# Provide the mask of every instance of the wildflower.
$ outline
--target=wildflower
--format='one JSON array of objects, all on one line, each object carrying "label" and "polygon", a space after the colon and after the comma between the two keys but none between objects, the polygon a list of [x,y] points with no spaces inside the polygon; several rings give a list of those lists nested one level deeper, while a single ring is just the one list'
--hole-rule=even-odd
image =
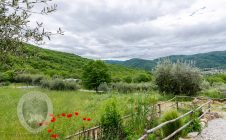
[{"label": "wildflower", "polygon": [[86,118],[83,118],[84,121],[86,121]]},{"label": "wildflower", "polygon": [[87,118],[87,121],[90,121],[91,119],[92,118]]},{"label": "wildflower", "polygon": [[66,113],[62,113],[62,116],[66,116]]},{"label": "wildflower", "polygon": [[72,114],[68,114],[67,117],[68,118],[72,117]]},{"label": "wildflower", "polygon": [[78,116],[80,114],[77,112],[75,112],[75,115]]},{"label": "wildflower", "polygon": [[54,116],[51,120],[51,122],[55,122],[56,120],[56,118]]},{"label": "wildflower", "polygon": [[48,129],[48,133],[51,133],[53,131],[50,129]]},{"label": "wildflower", "polygon": [[53,134],[52,133],[51,138],[57,138],[59,136],[57,134]]}]

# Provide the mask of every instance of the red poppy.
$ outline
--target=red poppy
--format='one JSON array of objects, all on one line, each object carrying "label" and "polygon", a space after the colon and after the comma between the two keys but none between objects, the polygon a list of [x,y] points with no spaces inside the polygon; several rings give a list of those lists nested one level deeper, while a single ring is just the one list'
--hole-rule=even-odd
[{"label": "red poppy", "polygon": [[87,118],[87,121],[90,121],[91,119],[92,118]]},{"label": "red poppy", "polygon": [[67,117],[68,118],[72,117],[72,114],[68,114]]},{"label": "red poppy", "polygon": [[56,118],[54,116],[51,120],[51,122],[55,122],[56,120]]},{"label": "red poppy", "polygon": [[84,122],[86,119],[87,118],[83,118]]},{"label": "red poppy", "polygon": [[51,133],[53,131],[50,129],[48,129],[48,133]]},{"label": "red poppy", "polygon": [[77,112],[75,112],[75,115],[78,116],[80,114]]},{"label": "red poppy", "polygon": [[52,133],[51,138],[57,138],[59,136],[57,134],[53,134]]},{"label": "red poppy", "polygon": [[62,116],[66,116],[66,113],[62,113]]}]

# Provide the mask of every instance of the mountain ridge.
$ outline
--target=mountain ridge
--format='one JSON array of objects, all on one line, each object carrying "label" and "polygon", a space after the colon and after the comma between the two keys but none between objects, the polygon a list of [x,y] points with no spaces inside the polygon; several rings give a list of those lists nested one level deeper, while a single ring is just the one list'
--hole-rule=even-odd
[{"label": "mountain ridge", "polygon": [[142,69],[149,71],[154,69],[154,68],[160,60],[164,59],[168,59],[174,62],[178,61],[176,60],[185,61],[194,61],[196,66],[202,69],[207,68],[215,68],[226,69],[226,51],[212,51],[214,52],[201,53],[190,55],[173,55],[164,57],[156,58],[158,59],[149,60],[137,58],[133,58],[128,60],[123,61],[113,60],[106,60],[107,63],[111,64],[115,64],[133,68],[137,68]]}]

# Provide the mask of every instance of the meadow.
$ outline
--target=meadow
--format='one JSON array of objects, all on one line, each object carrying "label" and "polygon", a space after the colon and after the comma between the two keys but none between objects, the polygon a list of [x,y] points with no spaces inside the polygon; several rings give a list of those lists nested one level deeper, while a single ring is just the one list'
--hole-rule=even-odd
[{"label": "meadow", "polygon": [[[116,93],[112,92],[107,94],[98,94],[94,92],[72,91],[56,91],[45,89],[40,88],[24,89],[18,88],[18,85],[12,85],[4,87],[0,87],[0,104],[1,108],[0,113],[0,119],[1,123],[0,128],[0,139],[21,140],[26,140],[30,139],[35,140],[51,139],[47,131],[50,128],[54,128],[54,131],[58,133],[60,138],[64,138],[66,136],[74,133],[83,128],[83,127],[88,128],[94,126],[98,124],[100,120],[101,114],[103,114],[104,108],[109,99],[113,98],[117,101],[117,105],[118,109],[122,115],[128,115],[128,109],[130,105],[130,100],[136,98],[147,98],[147,96],[154,96],[160,100],[170,98],[170,96],[166,97],[161,96],[155,92],[148,94],[141,93],[121,94]],[[62,117],[56,120],[56,122],[49,125],[45,130],[40,133],[36,134],[32,134],[27,131],[20,123],[17,114],[17,105],[20,99],[23,95],[33,91],[38,91],[47,94],[51,100],[53,104],[53,109],[54,115],[60,115],[63,113],[72,113],[74,117],[70,118]],[[84,117],[91,118],[91,121],[84,121],[83,119]],[[79,116],[75,118],[74,112],[79,112]]]}]

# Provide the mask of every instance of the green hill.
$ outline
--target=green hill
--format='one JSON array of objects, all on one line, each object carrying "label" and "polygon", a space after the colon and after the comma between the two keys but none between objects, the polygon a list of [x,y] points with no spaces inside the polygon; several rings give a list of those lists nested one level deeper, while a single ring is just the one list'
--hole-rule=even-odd
[{"label": "green hill", "polygon": [[[55,51],[50,50],[37,47],[31,45],[27,45],[23,50],[24,51],[24,55],[19,57],[20,56],[17,56],[11,55],[9,61],[5,64],[0,66],[0,72],[3,73],[23,73],[42,74],[52,76],[62,76],[66,78],[80,78],[82,73],[82,69],[84,65],[86,65],[89,61],[93,61],[94,60],[84,58],[74,54],[67,53]],[[113,78],[122,78],[129,75],[132,77],[138,76],[140,74],[147,73],[143,70],[138,70],[121,66],[109,64],[107,64]]]},{"label": "green hill", "polygon": [[142,69],[147,70],[149,71],[153,69],[161,59],[169,59],[174,62],[178,60],[185,61],[194,61],[196,66],[202,69],[207,68],[215,68],[226,69],[226,51],[214,51],[216,52],[203,53],[192,55],[174,55],[166,57],[156,59],[152,60],[136,59],[138,58],[128,60],[126,61],[120,61],[108,60],[105,62],[112,64],[116,64],[129,67]]}]

